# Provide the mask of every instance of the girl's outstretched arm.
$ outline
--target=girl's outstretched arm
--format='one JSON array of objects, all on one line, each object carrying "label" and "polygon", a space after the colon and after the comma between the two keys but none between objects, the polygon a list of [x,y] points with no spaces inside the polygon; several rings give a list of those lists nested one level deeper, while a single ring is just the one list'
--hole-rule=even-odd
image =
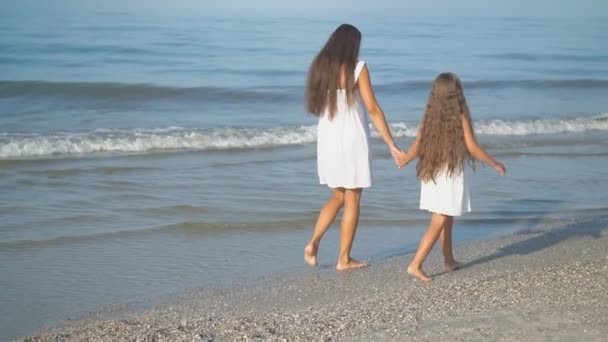
[{"label": "girl's outstretched arm", "polygon": [[505,166],[499,162],[495,161],[482,147],[478,145],[474,135],[472,131],[470,120],[467,115],[462,115],[462,124],[464,132],[465,143],[468,151],[473,157],[481,161],[494,168],[501,176],[505,174],[506,170]]},{"label": "girl's outstretched arm", "polygon": [[358,81],[358,86],[360,94],[368,112],[372,122],[380,134],[385,143],[387,144],[396,163],[398,163],[398,156],[401,151],[394,141],[383,111],[377,102],[371,83],[371,78],[366,64],[364,65],[360,74]]},{"label": "girl's outstretched arm", "polygon": [[421,129],[420,128],[412,144],[408,150],[406,151],[408,152],[401,151],[398,158],[398,167],[401,168],[405,166],[412,160],[418,156],[420,144],[421,139],[420,136]]}]

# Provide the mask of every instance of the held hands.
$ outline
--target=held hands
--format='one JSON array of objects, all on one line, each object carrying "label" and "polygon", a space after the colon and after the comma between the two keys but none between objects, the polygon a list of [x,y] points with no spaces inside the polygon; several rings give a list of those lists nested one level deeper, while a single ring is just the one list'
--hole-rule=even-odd
[{"label": "held hands", "polygon": [[506,169],[504,165],[502,163],[498,162],[496,162],[496,164],[492,166],[498,173],[501,177],[502,176],[506,173]]},{"label": "held hands", "polygon": [[397,145],[394,145],[390,146],[390,152],[397,166],[400,167],[400,159],[399,159],[402,152],[402,151]]},{"label": "held hands", "polygon": [[407,154],[405,151],[401,150],[396,161],[398,168],[402,168],[406,166],[409,162],[408,157],[407,159]]},{"label": "held hands", "polygon": [[393,158],[398,168],[400,168],[404,167],[407,163],[406,157],[406,153],[397,146],[395,145],[394,145],[390,147],[390,151]]}]

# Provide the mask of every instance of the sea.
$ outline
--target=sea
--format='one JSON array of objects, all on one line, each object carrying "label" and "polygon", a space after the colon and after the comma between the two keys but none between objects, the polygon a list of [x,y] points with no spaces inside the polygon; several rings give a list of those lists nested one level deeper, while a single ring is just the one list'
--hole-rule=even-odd
[{"label": "sea", "polygon": [[[316,167],[316,118],[305,112],[304,85],[309,64],[342,18],[289,15],[263,17],[152,14],[101,10],[84,15],[0,11],[0,340],[19,338],[111,306],[152,301],[185,291],[243,286],[264,276],[308,272],[332,272],[338,253],[339,223],[334,225],[320,246],[320,269],[306,268],[302,253],[319,211],[331,192],[318,181]],[[405,149],[412,141],[424,110],[431,82],[441,72],[452,71],[462,78],[478,141],[508,169],[503,178],[490,168],[478,164],[472,179],[472,212],[455,220],[455,242],[481,240],[555,222],[608,215],[608,21],[597,18],[460,17],[402,16],[395,14],[348,18],[363,34],[360,58],[368,64],[375,93],[399,145]],[[373,264],[391,257],[402,257],[404,268],[429,220],[429,213],[418,210],[419,188],[414,164],[399,170],[373,128],[373,186],[363,192],[360,222],[352,256]]]}]

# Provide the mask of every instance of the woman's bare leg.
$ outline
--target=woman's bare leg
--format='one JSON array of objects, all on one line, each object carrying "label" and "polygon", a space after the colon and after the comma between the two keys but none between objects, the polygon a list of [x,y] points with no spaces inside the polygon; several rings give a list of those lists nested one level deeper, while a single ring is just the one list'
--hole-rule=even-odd
[{"label": "woman's bare leg", "polygon": [[345,189],[344,206],[344,210],[341,224],[340,243],[340,252],[336,268],[339,271],[364,267],[368,265],[367,263],[359,262],[351,258],[350,254],[359,220],[360,202],[362,191],[362,189]]},{"label": "woman's bare leg", "polygon": [[422,265],[445,226],[448,216],[436,213],[432,213],[431,219],[427,230],[421,239],[418,249],[413,259],[408,267],[407,272],[411,275],[419,279],[424,282],[430,282],[431,280],[422,269]]},{"label": "woman's bare leg", "polygon": [[344,194],[345,190],[342,188],[337,188],[332,190],[332,194],[321,210],[314,229],[312,237],[308,244],[306,246],[304,252],[304,259],[307,264],[311,266],[315,266],[318,264],[317,259],[317,252],[320,241],[335,219],[339,211],[344,206]]}]

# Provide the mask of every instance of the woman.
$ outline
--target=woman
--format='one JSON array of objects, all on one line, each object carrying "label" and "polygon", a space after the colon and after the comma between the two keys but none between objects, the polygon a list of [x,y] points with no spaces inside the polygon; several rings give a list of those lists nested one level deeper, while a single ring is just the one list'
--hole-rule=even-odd
[{"label": "woman", "polygon": [[321,210],[311,238],[304,251],[305,262],[311,266],[317,265],[317,252],[320,241],[340,210],[344,207],[341,225],[340,248],[336,269],[341,271],[368,266],[352,258],[350,254],[358,223],[360,202],[362,189],[371,186],[371,170],[370,139],[367,111],[372,122],[389,148],[394,159],[398,158],[400,151],[394,141],[382,110],[376,101],[370,78],[370,73],[364,61],[358,60],[361,37],[360,31],[352,25],[344,24],[336,29],[311,64],[308,75],[306,90],[307,109],[311,113],[319,117],[317,143],[317,164],[320,183],[325,184],[332,190],[332,194]]}]

